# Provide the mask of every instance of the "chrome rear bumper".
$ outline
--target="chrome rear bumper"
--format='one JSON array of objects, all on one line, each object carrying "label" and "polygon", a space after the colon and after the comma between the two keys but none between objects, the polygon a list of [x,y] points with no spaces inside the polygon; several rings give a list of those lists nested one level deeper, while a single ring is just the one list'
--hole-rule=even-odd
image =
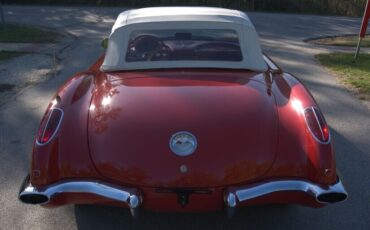
[{"label": "chrome rear bumper", "polygon": [[[321,185],[302,180],[277,180],[237,187],[231,187],[227,188],[224,194],[224,200],[229,216],[233,214],[238,206],[241,206],[244,202],[251,201],[255,199],[262,198],[267,195],[271,195],[275,193],[284,192],[301,192],[315,199],[317,203],[324,204],[339,202],[346,200],[348,195],[342,183],[338,178],[337,182],[332,185]],[[57,183],[40,188],[34,187],[30,182],[29,176],[27,176],[21,187],[19,194],[19,199],[23,202],[29,204],[48,204],[57,194],[76,193],[80,193],[93,194],[108,199],[124,203],[128,205],[131,211],[132,216],[136,218],[138,215],[140,206],[142,205],[142,198],[138,190],[134,188],[130,188],[94,181],[66,181],[61,183]]]},{"label": "chrome rear bumper", "polygon": [[225,195],[225,203],[230,212],[234,212],[233,209],[237,207],[239,203],[245,202],[251,200],[267,195],[278,192],[302,192],[316,199],[317,203],[326,204],[340,202],[346,200],[348,195],[342,183],[338,177],[337,183],[330,185],[323,185],[315,184],[311,182],[302,180],[286,180],[274,181],[241,187],[234,187],[228,189]]},{"label": "chrome rear bumper", "polygon": [[29,176],[27,176],[22,184],[19,194],[19,198],[23,203],[32,204],[47,204],[52,198],[58,194],[69,193],[85,193],[92,194],[116,201],[125,203],[129,206],[131,213],[133,217],[137,217],[140,206],[142,202],[141,197],[135,189],[127,188],[116,186],[110,185],[103,183],[91,181],[69,181],[52,185],[47,187],[44,189],[39,189],[35,187],[31,184],[29,180]]}]

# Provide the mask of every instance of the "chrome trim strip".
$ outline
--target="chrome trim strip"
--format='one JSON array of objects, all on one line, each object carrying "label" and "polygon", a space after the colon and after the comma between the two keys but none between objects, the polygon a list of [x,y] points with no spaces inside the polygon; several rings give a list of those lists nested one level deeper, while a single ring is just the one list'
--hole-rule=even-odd
[{"label": "chrome trim strip", "polygon": [[44,196],[48,199],[46,201],[38,204],[47,204],[54,196],[58,194],[69,193],[88,193],[100,196],[106,198],[125,203],[130,207],[132,216],[136,213],[142,202],[141,197],[139,194],[128,191],[129,190],[122,187],[115,186],[109,185],[103,183],[91,181],[70,181],[52,185],[43,189],[39,189],[30,184],[28,178],[26,182],[22,186],[19,195],[20,201],[24,202],[21,198],[22,196],[33,195],[37,195]]},{"label": "chrome trim strip", "polygon": [[[332,193],[344,195],[346,200],[348,195],[341,181],[338,179],[337,183],[331,185],[323,186],[306,181],[298,180],[289,180],[273,181],[245,188],[238,189],[232,192],[227,192],[229,193],[225,196],[228,197],[232,194],[236,195],[238,202],[242,202],[256,198],[273,193],[278,192],[283,192],[294,191],[303,192],[315,198],[318,203],[325,204],[329,203],[318,200],[318,196]],[[234,207],[238,205],[232,206],[232,201],[230,204],[229,199],[225,199],[225,202],[228,207]]]},{"label": "chrome trim strip", "polygon": [[312,106],[311,109],[315,116],[316,121],[320,129],[321,135],[322,135],[322,139],[325,140],[325,138],[324,134],[322,130],[322,127],[319,121],[316,111]]},{"label": "chrome trim strip", "polygon": [[266,63],[269,67],[270,69],[275,71],[280,70],[267,56],[263,55],[263,58]]},{"label": "chrome trim strip", "polygon": [[[48,118],[43,131],[42,133],[41,140],[42,140],[45,134],[46,129],[49,122],[51,118],[52,112],[54,111],[50,111]],[[37,139],[39,138],[36,138],[36,143],[40,145],[42,143],[39,143]],[[51,108],[50,110],[52,110]]]},{"label": "chrome trim strip", "polygon": [[[37,139],[39,138],[36,138],[36,143],[38,146],[42,146],[46,145],[51,142],[56,135],[59,129],[64,116],[64,111],[62,109],[58,108],[51,108],[51,110],[58,110],[61,112],[61,117],[55,130],[53,134],[47,142],[43,143],[40,143]],[[48,119],[47,124],[46,122],[45,128],[43,132],[42,137],[43,138],[48,124],[50,120],[52,113],[52,111],[51,111],[49,116]]]},{"label": "chrome trim strip", "polygon": [[331,134],[330,129],[328,130],[329,134],[329,137],[327,141],[325,142],[324,142],[320,140],[316,137],[308,124],[307,119],[304,113],[305,113],[306,110],[312,110],[315,116],[317,122],[319,126],[322,137],[324,137],[319,120],[318,120],[316,112],[314,108],[318,109],[317,107],[311,106],[312,107],[308,107],[303,110],[303,115],[306,125],[308,129],[311,134],[311,135],[315,140],[321,144],[329,144],[331,141]]}]

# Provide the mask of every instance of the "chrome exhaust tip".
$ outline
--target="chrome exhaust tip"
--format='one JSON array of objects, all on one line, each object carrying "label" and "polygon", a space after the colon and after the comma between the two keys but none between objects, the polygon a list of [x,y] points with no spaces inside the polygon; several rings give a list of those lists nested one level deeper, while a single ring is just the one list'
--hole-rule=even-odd
[{"label": "chrome exhaust tip", "polygon": [[334,203],[343,201],[347,199],[348,195],[345,193],[337,192],[334,192],[330,193],[324,193],[317,196],[317,200],[320,202],[325,203]]},{"label": "chrome exhaust tip", "polygon": [[28,204],[33,204],[35,205],[40,204],[44,204],[49,202],[49,196],[48,196],[45,194],[36,190],[30,183],[30,177],[28,174],[23,181],[20,189],[18,197],[21,202]]},{"label": "chrome exhaust tip", "polygon": [[38,193],[23,193],[19,195],[19,199],[24,203],[29,204],[44,204],[48,202],[49,200],[49,199],[46,195]]},{"label": "chrome exhaust tip", "polygon": [[330,204],[344,201],[347,199],[348,195],[348,194],[339,178],[337,178],[337,183],[328,187],[328,188],[321,189],[317,189],[316,196],[317,201],[324,204]]}]

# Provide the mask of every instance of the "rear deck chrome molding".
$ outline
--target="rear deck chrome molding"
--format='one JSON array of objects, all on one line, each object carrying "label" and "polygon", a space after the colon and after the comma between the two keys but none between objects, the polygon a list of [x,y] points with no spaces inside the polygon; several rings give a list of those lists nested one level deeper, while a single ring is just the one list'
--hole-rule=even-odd
[{"label": "rear deck chrome molding", "polygon": [[271,72],[274,73],[282,73],[282,71],[270,58],[265,55],[263,55],[263,58],[265,62],[268,66]]},{"label": "rear deck chrome molding", "polygon": [[[321,204],[325,204],[339,202],[343,201],[347,199],[348,195],[342,183],[339,178],[335,184],[326,186],[322,185],[315,184],[311,182],[300,180],[290,180],[272,181],[247,187],[230,189],[225,195],[225,202],[226,206],[231,208],[236,207],[239,203],[254,199],[259,197],[277,192],[286,192],[293,191],[302,192],[315,198],[317,202]],[[238,199],[231,199],[234,195]]]},{"label": "rear deck chrome molding", "polygon": [[43,189],[39,189],[33,186],[29,181],[29,177],[28,175],[23,183],[21,189],[19,193],[19,198],[23,203],[32,204],[47,204],[54,196],[58,194],[69,193],[87,193],[92,194],[113,200],[125,203],[130,207],[131,214],[133,217],[137,217],[139,208],[142,202],[140,195],[131,191],[134,189],[125,188],[117,186],[109,185],[104,183],[92,181],[70,181],[59,183],[46,187]]}]

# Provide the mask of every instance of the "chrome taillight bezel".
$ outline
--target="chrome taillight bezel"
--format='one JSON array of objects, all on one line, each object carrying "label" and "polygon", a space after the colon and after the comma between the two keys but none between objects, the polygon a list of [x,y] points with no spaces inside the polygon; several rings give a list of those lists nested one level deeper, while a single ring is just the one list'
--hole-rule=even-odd
[{"label": "chrome taillight bezel", "polygon": [[45,118],[43,119],[47,119],[47,121],[45,125],[43,132],[42,130],[41,140],[44,136],[50,121],[52,115],[54,110],[58,110],[61,113],[60,118],[56,127],[51,136],[48,140],[49,141],[44,142],[40,142],[39,139],[41,137],[37,136],[36,139],[36,145],[41,146],[47,145],[48,144],[53,140],[57,133],[60,127],[62,120],[63,120],[64,112],[62,109],[58,108],[50,108],[50,110],[47,118]]},{"label": "chrome taillight bezel", "polygon": [[[306,125],[311,135],[315,140],[321,144],[329,144],[331,141],[331,133],[329,127],[326,122],[318,107],[312,106],[310,107],[308,107],[303,110],[303,116],[305,120]],[[325,124],[328,130],[328,137],[327,141],[323,141],[317,138],[310,126],[308,120],[307,122],[306,112],[307,110],[311,110],[313,113],[315,117],[317,124],[319,127],[322,137],[323,140],[325,140],[325,135],[324,137],[323,129],[319,121],[318,115],[319,116],[321,116],[321,118]],[[317,110],[320,114],[319,115],[317,114]]]}]

